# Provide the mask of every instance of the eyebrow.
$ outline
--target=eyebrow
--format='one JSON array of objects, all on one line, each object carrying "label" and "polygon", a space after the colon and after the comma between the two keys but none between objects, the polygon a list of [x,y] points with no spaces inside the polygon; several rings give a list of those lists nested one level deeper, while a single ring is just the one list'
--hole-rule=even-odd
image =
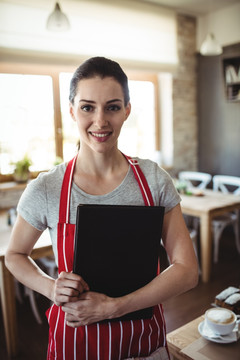
[{"label": "eyebrow", "polygon": [[[115,102],[124,102],[120,99],[116,98],[117,99],[114,99],[107,101],[107,105],[108,104]],[[97,103],[95,101],[91,100],[84,99],[80,99],[79,102],[95,103]]]}]

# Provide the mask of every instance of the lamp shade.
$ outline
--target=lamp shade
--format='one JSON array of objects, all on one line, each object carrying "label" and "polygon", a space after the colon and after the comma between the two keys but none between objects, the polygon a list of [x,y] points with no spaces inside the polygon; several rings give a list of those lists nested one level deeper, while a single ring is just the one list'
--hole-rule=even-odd
[{"label": "lamp shade", "polygon": [[49,16],[47,22],[47,29],[50,31],[66,31],[70,29],[70,25],[69,21],[67,17],[61,10],[59,3],[56,3],[55,6],[54,10]]},{"label": "lamp shade", "polygon": [[200,50],[201,55],[208,56],[220,55],[222,53],[222,49],[221,47],[216,40],[213,34],[211,33],[209,34],[208,34],[206,38],[202,44]]}]

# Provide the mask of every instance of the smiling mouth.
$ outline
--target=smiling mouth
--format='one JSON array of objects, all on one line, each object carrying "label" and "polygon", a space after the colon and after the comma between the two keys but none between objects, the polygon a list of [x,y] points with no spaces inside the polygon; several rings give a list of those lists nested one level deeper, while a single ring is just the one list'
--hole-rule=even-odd
[{"label": "smiling mouth", "polygon": [[91,135],[98,138],[103,138],[108,136],[112,133],[111,132],[103,133],[98,133],[90,132]]}]

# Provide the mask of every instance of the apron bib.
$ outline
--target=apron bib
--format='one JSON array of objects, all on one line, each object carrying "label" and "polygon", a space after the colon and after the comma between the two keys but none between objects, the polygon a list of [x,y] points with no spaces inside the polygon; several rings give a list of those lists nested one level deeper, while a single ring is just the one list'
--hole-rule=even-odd
[{"label": "apron bib", "polygon": [[[150,319],[143,319],[131,321],[126,321],[99,323],[73,328],[66,325],[65,319],[65,315],[61,308],[53,304],[46,312],[49,324],[49,338],[47,360],[51,360],[55,359],[60,360],[112,360],[142,357],[146,357],[160,347],[167,347],[166,340],[166,330],[162,307],[158,305],[154,307],[154,316]],[[68,164],[63,179],[59,208],[58,239],[58,256],[59,274],[63,271],[68,272],[72,271],[73,265],[75,224],[70,224],[70,198],[73,173],[77,157],[76,155]],[[145,178],[139,166],[137,161],[130,158],[124,155],[128,161],[133,171],[139,186],[146,206],[154,206],[152,195]]]}]

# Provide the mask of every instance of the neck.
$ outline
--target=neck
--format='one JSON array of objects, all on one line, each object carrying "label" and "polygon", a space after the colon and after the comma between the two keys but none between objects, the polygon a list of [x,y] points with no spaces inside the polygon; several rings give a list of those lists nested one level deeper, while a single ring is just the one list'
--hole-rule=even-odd
[{"label": "neck", "polygon": [[125,158],[121,152],[117,148],[109,154],[103,153],[93,153],[87,154],[82,150],[80,148],[77,163],[77,167],[78,171],[79,171],[93,175],[100,176],[105,176],[108,174],[113,173],[122,169],[128,164]]},{"label": "neck", "polygon": [[112,151],[110,155],[91,152],[91,156],[87,156],[87,155],[80,151],[78,156],[77,161],[75,168],[73,180],[78,187],[84,191],[89,194],[96,195],[101,195],[106,194],[114,190],[122,182],[126,175],[128,171],[129,166],[128,162],[119,150],[115,151]]}]

